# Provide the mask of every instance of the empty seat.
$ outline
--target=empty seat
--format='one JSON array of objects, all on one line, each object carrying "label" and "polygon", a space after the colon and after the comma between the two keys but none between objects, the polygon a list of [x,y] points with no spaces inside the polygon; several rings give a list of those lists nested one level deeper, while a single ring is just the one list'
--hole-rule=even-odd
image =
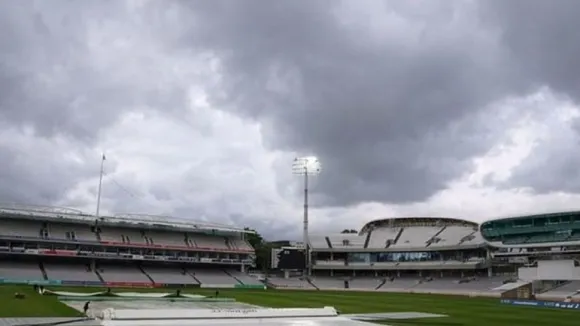
[{"label": "empty seat", "polygon": [[0,235],[19,237],[32,237],[36,238],[40,237],[41,222],[32,221],[4,219],[0,219]]},{"label": "empty seat", "polygon": [[151,283],[150,279],[136,266],[129,265],[125,266],[104,265],[99,268],[99,272],[103,279],[107,282],[140,282]]},{"label": "empty seat", "polygon": [[146,273],[153,279],[155,283],[178,284],[199,284],[196,280],[183,269],[174,267],[143,267]]},{"label": "empty seat", "polygon": [[376,249],[377,248],[385,248],[388,240],[393,241],[397,236],[401,228],[394,228],[382,227],[372,230],[369,241],[368,248]]},{"label": "empty seat", "polygon": [[428,240],[435,236],[438,232],[442,230],[442,227],[426,226],[413,226],[411,227],[406,227],[403,231],[396,243],[391,246],[392,249],[399,248],[405,248],[426,247]]},{"label": "empty seat", "polygon": [[336,235],[332,235],[328,236],[333,249],[334,248],[363,248],[366,240],[366,236],[360,236],[357,234],[340,234]]},{"label": "empty seat", "polygon": [[99,282],[100,280],[96,274],[89,269],[87,265],[79,264],[64,264],[44,263],[44,268],[48,278],[54,280],[74,281],[91,282]]},{"label": "empty seat", "polygon": [[192,269],[188,269],[188,272],[193,273],[196,279],[200,281],[201,284],[210,285],[234,285],[240,283],[236,279],[232,277],[222,270],[214,270]]},{"label": "empty seat", "polygon": [[101,241],[110,242],[125,243],[130,244],[145,245],[147,244],[141,230],[136,229],[122,228],[101,227],[100,237]]},{"label": "empty seat", "polygon": [[38,263],[18,262],[10,262],[2,261],[0,264],[0,278],[8,279],[21,280],[43,280],[44,277]]}]

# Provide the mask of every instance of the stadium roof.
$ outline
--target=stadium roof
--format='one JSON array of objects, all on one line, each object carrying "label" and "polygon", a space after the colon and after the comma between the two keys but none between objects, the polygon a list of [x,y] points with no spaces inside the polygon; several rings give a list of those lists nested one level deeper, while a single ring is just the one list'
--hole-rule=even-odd
[{"label": "stadium roof", "polygon": [[519,219],[538,218],[553,217],[557,216],[576,215],[580,215],[580,210],[569,210],[571,211],[550,212],[538,213],[534,213],[518,215],[510,215],[501,217],[497,217],[489,219],[481,223],[481,224],[494,221],[513,220]]},{"label": "stadium roof", "polygon": [[417,224],[428,221],[431,222],[452,223],[457,224],[467,224],[476,227],[478,224],[475,222],[463,219],[456,218],[442,217],[387,217],[373,220],[365,224],[362,228],[360,232],[362,233],[367,232],[374,226],[383,225],[391,223],[398,224]]},{"label": "stadium roof", "polygon": [[252,233],[255,232],[246,230],[242,227],[238,227],[222,224],[206,222],[161,215],[133,214],[119,214],[112,216],[98,216],[84,213],[79,210],[61,207],[42,206],[36,205],[6,204],[0,204],[0,215],[8,215],[17,216],[22,218],[43,219],[60,220],[64,222],[85,222],[94,223],[97,219],[101,223],[133,225],[143,224],[153,226],[159,226],[182,229],[203,230],[215,230],[227,232]]}]

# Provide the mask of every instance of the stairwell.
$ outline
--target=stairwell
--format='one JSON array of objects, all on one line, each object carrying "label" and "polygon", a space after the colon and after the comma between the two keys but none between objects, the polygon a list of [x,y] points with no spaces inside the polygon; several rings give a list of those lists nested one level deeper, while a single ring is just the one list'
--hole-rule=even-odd
[{"label": "stairwell", "polygon": [[563,282],[554,286],[549,286],[539,290],[537,288],[536,290],[536,294],[540,294],[557,289],[571,283],[571,281],[567,281]]},{"label": "stairwell", "polygon": [[447,229],[447,226],[445,226],[441,228],[433,237],[437,237]]},{"label": "stairwell", "polygon": [[141,267],[143,266],[138,266],[139,270],[151,281],[151,283],[155,284],[156,283],[152,277]]},{"label": "stairwell", "polygon": [[97,276],[101,282],[105,283],[105,280],[104,279],[98,270],[99,269],[95,269],[94,272]]},{"label": "stairwell", "polygon": [[380,284],[376,287],[375,286],[375,290],[379,290],[382,286],[386,284],[387,280],[385,279],[383,279]]},{"label": "stairwell", "polygon": [[90,227],[90,233],[91,231],[94,235],[95,233],[95,239],[96,237],[97,241],[101,241],[100,230],[100,228],[95,225]]},{"label": "stairwell", "polygon": [[404,230],[404,228],[401,228],[397,234],[397,235],[393,241],[392,243],[395,244],[397,243],[401,236]]},{"label": "stairwell", "polygon": [[244,285],[244,283],[239,279],[235,276],[230,273],[229,271],[225,270],[224,269],[224,273],[236,280],[238,283]]},{"label": "stairwell", "polygon": [[460,240],[459,245],[463,244],[463,243],[471,240],[475,237],[475,233],[477,233],[477,231],[474,231],[468,235],[464,237]]},{"label": "stairwell", "polygon": [[364,247],[365,249],[368,248],[369,243],[371,238],[372,230],[370,230],[367,235],[366,239],[365,240]]},{"label": "stairwell", "polygon": [[38,264],[43,276],[44,280],[48,280],[48,277],[46,271],[42,262],[39,262]]},{"label": "stairwell", "polygon": [[429,247],[431,244],[439,242],[441,240],[438,236],[448,227],[446,226],[445,226],[442,228],[434,235],[428,240],[426,242],[426,247]]},{"label": "stairwell", "polygon": [[309,277],[306,277],[305,280],[312,286],[317,290],[320,291],[320,288],[315,285]]},{"label": "stairwell", "polygon": [[194,273],[190,272],[186,272],[186,274],[192,277],[198,284],[202,284],[202,282],[196,277]]},{"label": "stairwell", "polygon": [[194,242],[196,241],[190,238],[188,238],[189,247],[197,248],[198,246],[196,242]]},{"label": "stairwell", "polygon": [[327,244],[329,248],[333,248],[330,240],[328,236],[326,236],[325,239]]},{"label": "stairwell", "polygon": [[230,240],[229,238],[225,237],[224,236],[224,241],[227,248],[231,250],[236,249],[233,244]]}]

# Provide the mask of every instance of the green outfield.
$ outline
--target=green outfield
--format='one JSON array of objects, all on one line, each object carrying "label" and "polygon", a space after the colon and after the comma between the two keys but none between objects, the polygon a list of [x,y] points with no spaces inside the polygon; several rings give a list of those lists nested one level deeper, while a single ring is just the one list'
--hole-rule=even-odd
[{"label": "green outfield", "polygon": [[[476,298],[452,296],[414,294],[398,294],[373,292],[295,291],[271,290],[220,290],[220,296],[234,298],[240,302],[268,307],[315,307],[332,306],[344,313],[399,312],[409,311],[434,313],[447,315],[450,317],[442,318],[388,322],[389,325],[402,326],[508,326],[577,326],[580,322],[580,311],[527,307],[517,307],[501,305],[498,299]],[[61,303],[53,296],[42,296],[33,292],[31,286],[0,286],[0,317],[72,317],[79,316],[78,312]],[[53,290],[94,292],[104,290],[97,288],[62,288],[52,288]],[[215,290],[194,289],[194,290],[181,291],[193,294],[212,295]],[[139,289],[125,289],[131,292],[151,292],[155,291],[170,292],[172,290]],[[22,300],[14,299],[15,292],[26,294],[26,298]]]}]

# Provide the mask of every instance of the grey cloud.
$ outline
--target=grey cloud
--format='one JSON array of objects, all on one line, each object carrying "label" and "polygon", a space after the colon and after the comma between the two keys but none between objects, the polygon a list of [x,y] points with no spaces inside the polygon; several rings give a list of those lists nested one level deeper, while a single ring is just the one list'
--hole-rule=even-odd
[{"label": "grey cloud", "polygon": [[578,30],[579,23],[577,17],[580,7],[580,2],[572,0],[551,1],[533,0],[519,0],[509,1],[493,0],[491,1],[482,1],[482,15],[487,22],[500,32],[502,44],[509,50],[512,57],[512,65],[517,66],[520,78],[528,82],[524,85],[531,88],[547,86],[557,92],[561,92],[580,100],[580,63],[577,59],[580,52],[580,34]]},{"label": "grey cloud", "polygon": [[[512,64],[519,72],[523,81],[521,91],[542,87],[546,87],[560,96],[561,104],[569,100],[578,104],[580,100],[580,62],[578,58],[580,51],[580,36],[577,15],[580,11],[580,2],[571,0],[551,1],[520,0],[508,1],[482,1],[482,14],[486,21],[501,33],[502,44],[510,51]],[[516,167],[511,178],[502,186],[509,187],[528,187],[539,193],[545,193],[563,191],[576,192],[580,191],[580,176],[575,168],[580,165],[580,156],[576,148],[580,140],[578,135],[580,120],[576,118],[569,123],[557,122],[550,126],[554,134],[537,145],[532,154]],[[558,108],[551,106],[544,109],[546,115]]]},{"label": "grey cloud", "polygon": [[[0,159],[2,163],[0,171],[0,202],[8,204],[44,204],[56,202],[71,188],[75,186],[77,182],[94,174],[93,168],[99,167],[66,158],[62,147],[53,145],[46,147],[31,145],[14,138],[9,145],[0,144]],[[10,133],[3,132],[2,137],[10,137]]]},{"label": "grey cloud", "polygon": [[[367,201],[396,202],[422,201],[447,186],[448,182],[471,170],[470,159],[487,151],[511,124],[513,116],[502,116],[487,106],[509,95],[524,94],[544,85],[577,99],[578,74],[576,61],[578,35],[571,32],[575,2],[489,1],[421,1],[348,2],[307,0],[274,2],[269,0],[152,2],[94,1],[33,1],[23,0],[0,3],[0,121],[15,128],[33,128],[36,141],[61,137],[77,140],[76,151],[82,146],[89,146],[126,111],[156,109],[181,118],[192,73],[183,67],[201,55],[214,55],[220,59],[221,83],[208,85],[213,106],[262,123],[266,145],[273,149],[319,155],[325,167],[313,194],[320,204],[340,206]],[[171,203],[175,216],[224,216],[231,221],[267,221],[256,212],[248,213],[248,205],[271,205],[244,188],[248,185],[231,186],[233,178],[218,181],[203,171],[182,176],[190,184],[179,186],[168,184],[148,189],[144,197],[151,196],[157,201]],[[7,163],[1,182],[14,185],[13,190],[2,190],[4,198],[56,202],[58,195],[94,171],[61,163],[51,159],[47,163],[55,172],[25,175],[39,167]],[[105,199],[114,211],[150,211],[147,201],[129,200],[126,193],[107,180]],[[223,157],[218,166],[227,171],[238,171],[240,156],[252,153],[238,153]],[[17,162],[14,150],[0,148],[2,162]],[[128,190],[142,189],[137,180],[119,180]],[[281,176],[280,193],[289,193],[286,178]],[[67,182],[53,186],[57,181],[48,177],[61,178]],[[376,10],[364,12],[372,4]]]},{"label": "grey cloud", "polygon": [[[364,201],[401,202],[421,201],[445,187],[449,181],[468,171],[470,158],[486,151],[504,123],[497,120],[498,127],[487,130],[483,125],[488,117],[476,118],[485,105],[510,93],[512,82],[510,70],[493,33],[487,33],[477,22],[477,16],[457,19],[470,11],[463,12],[459,1],[445,7],[457,11],[454,15],[430,5],[419,15],[401,2],[387,3],[382,14],[390,13],[390,25],[379,31],[382,35],[375,35],[361,27],[343,24],[337,14],[339,1],[240,1],[186,2],[195,16],[195,28],[188,36],[187,41],[199,47],[211,50],[221,58],[223,78],[220,90],[214,93],[213,102],[246,117],[258,120],[264,124],[269,145],[274,148],[317,154],[324,163],[325,171],[317,189],[326,197],[325,205],[346,205]],[[443,19],[422,19],[428,16],[435,17],[441,14]],[[395,30],[397,21],[405,21]]]},{"label": "grey cloud", "polygon": [[85,1],[81,2],[61,1],[38,1],[25,0],[1,2],[0,10],[0,118],[13,123],[33,126],[39,136],[67,135],[75,139],[90,141],[105,127],[115,122],[121,114],[135,108],[161,108],[168,111],[182,108],[186,100],[186,91],[184,86],[174,83],[160,84],[165,82],[163,68],[147,50],[139,47],[147,42],[146,37],[139,34],[147,24],[132,17],[132,12],[123,1]]},{"label": "grey cloud", "polygon": [[[153,109],[172,114],[182,112],[187,99],[187,90],[179,75],[167,70],[162,61],[155,57],[164,47],[163,39],[155,43],[159,48],[152,50],[147,47],[155,33],[146,33],[147,23],[134,17],[139,14],[138,9],[132,9],[123,1],[38,1],[25,0],[21,1],[1,1],[0,6],[0,122],[9,128],[32,131],[26,135],[40,144],[49,144],[61,136],[70,140],[70,148],[54,147],[59,151],[74,152],[85,157],[84,148],[93,146],[100,133],[117,121],[122,114],[137,108],[141,110]],[[6,186],[0,195],[2,200],[48,204],[59,200],[63,193],[88,176],[87,171],[90,167],[71,167],[66,162],[51,158],[49,153],[41,159],[25,160],[26,164],[21,164],[19,155],[28,149],[16,151],[0,147],[2,170],[0,181]],[[54,170],[46,172],[47,166]]]}]

